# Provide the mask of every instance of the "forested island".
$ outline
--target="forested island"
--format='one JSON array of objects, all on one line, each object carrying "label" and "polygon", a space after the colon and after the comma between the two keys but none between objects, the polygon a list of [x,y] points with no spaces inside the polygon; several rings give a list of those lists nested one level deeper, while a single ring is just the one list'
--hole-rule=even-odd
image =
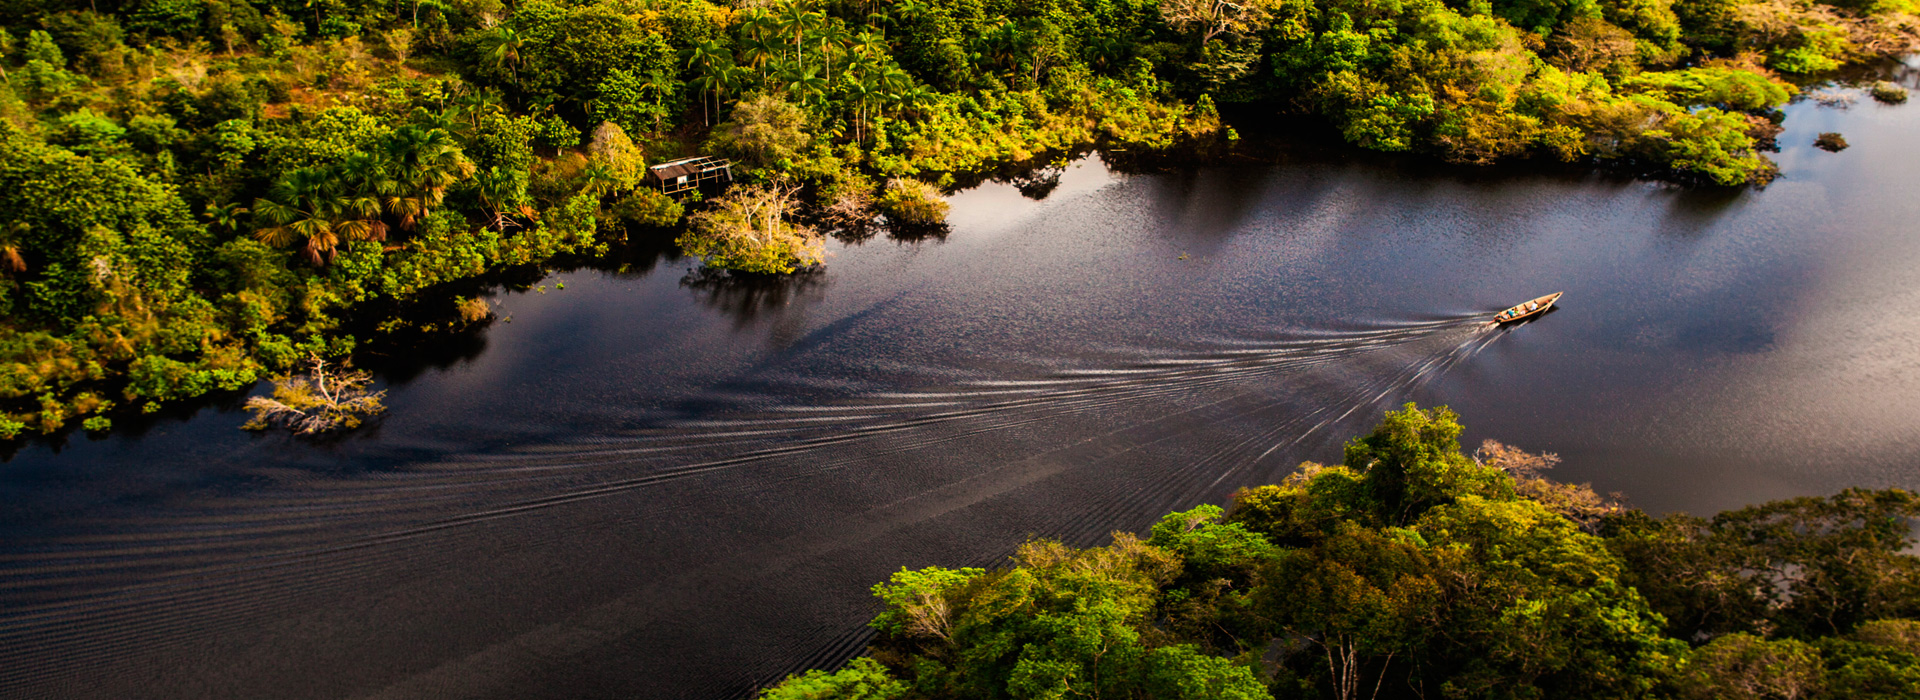
[{"label": "forested island", "polygon": [[1859,490],[1773,502],[1700,518],[1678,513],[1657,519],[1578,485],[1555,482],[1542,474],[1558,460],[1489,441],[1469,456],[1456,441],[1463,428],[1453,412],[1408,405],[1346,445],[1342,465],[1305,464],[1282,483],[1241,490],[1228,509],[1207,505],[1166,515],[1145,537],[1117,531],[1108,545],[1079,550],[1044,538],[1023,544],[1004,569],[904,569],[872,589],[885,608],[870,624],[877,633],[867,653],[838,671],[798,674],[759,695],[766,700],[942,698],[1124,698],[1253,700],[1271,698],[1838,699],[1920,698],[1920,558],[1911,554],[1920,498],[1903,490]]},{"label": "forested island", "polygon": [[[1146,151],[1233,143],[1219,106],[1247,105],[1251,114],[1319,114],[1354,146],[1479,164],[1522,156],[1629,165],[1637,171],[1727,187],[1767,181],[1775,172],[1764,152],[1798,80],[1909,50],[1918,31],[1911,0],[1830,3],[1784,0],[1595,0],[1468,2],[1129,0],[967,1],[447,0],[10,0],[0,4],[0,413],[0,438],[110,428],[112,415],[250,387],[261,379],[344,357],[372,337],[483,324],[493,313],[472,282],[509,270],[597,258],[636,240],[668,239],[712,268],[776,275],[821,263],[829,229],[937,224],[945,210],[938,193],[957,176],[1089,146]],[[711,198],[665,196],[642,181],[647,165],[701,153],[733,159],[736,184]],[[1881,84],[1874,94],[1904,100],[1904,89]]]}]

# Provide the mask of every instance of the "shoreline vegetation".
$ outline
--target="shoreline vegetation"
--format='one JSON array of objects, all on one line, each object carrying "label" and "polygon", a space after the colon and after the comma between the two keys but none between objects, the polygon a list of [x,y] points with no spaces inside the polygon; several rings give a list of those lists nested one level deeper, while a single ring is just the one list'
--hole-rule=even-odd
[{"label": "shoreline vegetation", "polygon": [[1493,698],[1736,700],[1886,700],[1920,697],[1920,558],[1912,555],[1920,498],[1902,490],[1847,489],[1833,496],[1782,500],[1700,518],[1678,513],[1659,519],[1580,486],[1544,477],[1558,459],[1488,441],[1470,455],[1461,450],[1457,416],[1443,407],[1423,410],[1409,404],[1346,446],[1342,465],[1305,464],[1284,482],[1241,490],[1226,510],[1210,504],[1166,515],[1145,535],[1115,531],[1109,545],[1080,549],[1045,539],[1030,540],[1000,569],[905,568],[871,589],[882,605],[867,652],[839,670],[799,673],[758,695],[763,700],[897,700],[927,698],[1148,698],[1174,700]]},{"label": "shoreline vegetation", "polygon": [[[1796,85],[1848,65],[1910,52],[1920,31],[1914,0],[1509,0],[1485,2],[1322,0],[1050,0],[1033,4],[996,0],[453,0],[410,3],[334,0],[13,0],[0,4],[0,330],[0,440],[110,426],[115,413],[146,412],[292,372],[306,357],[347,358],[369,338],[472,323],[452,289],[505,270],[601,258],[621,246],[670,240],[709,267],[745,275],[790,273],[822,263],[825,236],[879,225],[923,235],[945,218],[940,191],[976,172],[1094,146],[1138,152],[1216,149],[1237,139],[1217,105],[1323,117],[1353,146],[1476,164],[1530,157],[1633,166],[1680,180],[1731,186],[1766,183],[1776,171],[1764,153]],[[702,153],[732,158],[737,187],[673,200],[644,182],[646,165]],[[1873,92],[1887,102],[1906,96],[1891,84]]]}]

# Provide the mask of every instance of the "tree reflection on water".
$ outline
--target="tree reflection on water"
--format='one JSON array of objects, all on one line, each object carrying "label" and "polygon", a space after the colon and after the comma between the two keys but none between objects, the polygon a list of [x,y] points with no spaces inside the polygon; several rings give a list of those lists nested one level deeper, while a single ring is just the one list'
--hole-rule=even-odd
[{"label": "tree reflection on water", "polygon": [[746,327],[766,318],[777,318],[787,315],[786,310],[798,304],[803,307],[823,298],[827,279],[823,266],[779,276],[736,273],[702,267],[689,271],[680,281],[680,287],[693,291],[701,303],[734,319],[736,328]]}]

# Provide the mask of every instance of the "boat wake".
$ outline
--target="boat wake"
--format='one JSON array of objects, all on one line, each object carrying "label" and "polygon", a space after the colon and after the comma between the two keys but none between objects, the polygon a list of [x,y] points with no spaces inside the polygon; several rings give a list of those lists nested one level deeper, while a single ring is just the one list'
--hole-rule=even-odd
[{"label": "boat wake", "polygon": [[[568,538],[530,517],[566,506],[592,507],[623,495],[618,513],[640,513],[656,523],[693,509],[739,508],[750,529],[753,509],[718,502],[716,493],[803,521],[808,504],[773,498],[804,483],[815,492],[835,492],[834,505],[792,536],[769,537],[758,561],[763,563],[844,546],[846,532],[868,527],[875,533],[921,523],[1081,469],[1111,469],[1110,478],[1075,479],[1072,506],[1034,516],[1032,533],[1089,542],[1115,523],[1131,524],[1283,474],[1347,422],[1414,391],[1486,348],[1511,329],[1487,324],[1485,314],[1462,315],[1352,330],[1227,340],[1182,352],[1136,351],[1131,360],[1025,378],[970,381],[933,389],[865,394],[854,398],[665,419],[636,432],[492,454],[466,455],[380,472],[315,479],[310,475],[263,474],[259,487],[236,493],[194,494],[161,504],[49,524],[45,538],[7,544],[0,562],[0,687],[45,689],[51,695],[88,681],[99,660],[129,653],[185,652],[195,639],[384,578],[389,572],[459,558],[475,525],[515,523],[531,540]],[[697,566],[661,578],[692,582],[703,575]],[[782,666],[742,670],[755,678],[787,670]],[[838,629],[800,643],[827,645]],[[833,520],[857,515],[867,526]]]}]

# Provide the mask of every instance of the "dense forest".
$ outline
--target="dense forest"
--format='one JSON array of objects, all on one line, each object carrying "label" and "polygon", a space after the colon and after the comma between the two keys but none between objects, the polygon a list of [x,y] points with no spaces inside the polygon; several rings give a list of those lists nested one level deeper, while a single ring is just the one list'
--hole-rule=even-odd
[{"label": "dense forest", "polygon": [[872,590],[883,604],[869,653],[836,672],[808,671],[762,693],[763,700],[887,700],[899,698],[1125,698],[1245,700],[1272,698],[1489,698],[1747,700],[1920,698],[1920,558],[1911,554],[1920,499],[1909,492],[1852,490],[1749,507],[1705,519],[1679,514],[1658,518],[1541,474],[1557,460],[1490,441],[1468,456],[1456,440],[1462,428],[1452,412],[1409,405],[1346,446],[1343,465],[1306,464],[1283,483],[1242,490],[1227,509],[1207,505],[1167,515],[1144,537],[1117,531],[1109,545],[1081,550],[1041,539],[1022,545],[1007,568],[902,570]]},{"label": "dense forest", "polygon": [[[704,0],[0,0],[0,439],[70,429],[107,430],[114,412],[145,411],[345,355],[373,335],[482,322],[492,313],[485,299],[456,297],[453,285],[502,270],[593,257],[639,237],[667,238],[711,267],[775,275],[822,262],[824,229],[938,223],[953,176],[1089,145],[1142,150],[1234,141],[1216,105],[1322,115],[1356,146],[1478,163],[1523,156],[1629,163],[1643,171],[1727,185],[1764,182],[1774,173],[1764,148],[1798,77],[1909,50],[1916,35],[1913,0],[1506,0],[1475,2],[1344,0],[787,0],[718,4]],[[671,199],[642,182],[646,165],[699,153],[732,158],[737,182],[727,193]]]}]

